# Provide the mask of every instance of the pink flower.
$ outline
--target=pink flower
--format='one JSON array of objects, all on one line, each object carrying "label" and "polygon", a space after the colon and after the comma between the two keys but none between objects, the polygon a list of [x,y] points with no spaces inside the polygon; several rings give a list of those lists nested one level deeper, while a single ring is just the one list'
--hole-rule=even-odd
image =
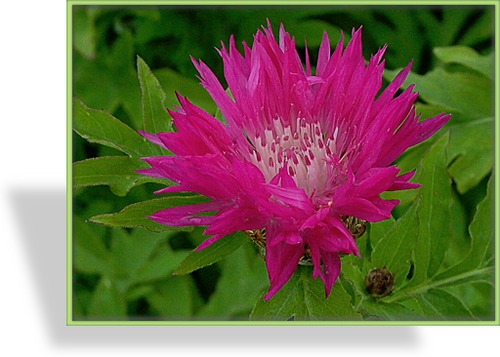
[{"label": "pink flower", "polygon": [[227,123],[223,123],[179,95],[180,107],[170,112],[177,131],[157,134],[142,133],[149,140],[170,150],[175,156],[152,157],[143,159],[152,166],[140,173],[170,179],[179,185],[160,190],[156,193],[195,192],[210,198],[208,203],[163,209],[150,217],[161,224],[173,226],[207,226],[205,234],[212,236],[196,249],[201,250],[231,233],[243,231],[252,236],[265,234],[265,255],[271,286],[265,298],[269,300],[287,283],[300,263],[314,265],[313,278],[321,277],[328,296],[341,271],[341,254],[359,254],[349,219],[362,225],[363,221],[376,222],[390,218],[392,210],[400,201],[380,199],[381,192],[417,188],[419,184],[409,182],[415,172],[401,174],[399,168],[392,164],[406,149],[427,139],[445,125],[451,116],[443,114],[420,122],[413,105],[418,95],[411,86],[400,94],[396,95],[411,69],[411,62],[381,94],[385,45],[366,64],[362,54],[361,29],[353,32],[351,41],[344,50],[343,37],[332,54],[327,33],[323,38],[314,75],[306,49],[304,69],[293,39],[281,25],[277,42],[269,25],[257,32],[251,49],[245,42],[243,54],[237,51],[234,36],[230,38],[229,49],[223,46],[219,52],[223,60],[225,76],[231,95],[227,91],[206,64],[193,60],[203,85],[215,101]]}]

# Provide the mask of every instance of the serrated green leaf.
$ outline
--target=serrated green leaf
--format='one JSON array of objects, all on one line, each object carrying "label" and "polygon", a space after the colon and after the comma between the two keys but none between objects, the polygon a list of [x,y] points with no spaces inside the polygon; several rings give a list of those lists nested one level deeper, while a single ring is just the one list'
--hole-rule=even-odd
[{"label": "serrated green leaf", "polygon": [[445,63],[454,63],[459,64],[474,70],[482,74],[491,80],[492,78],[494,66],[493,56],[482,56],[473,49],[465,46],[453,46],[451,47],[442,47],[434,48],[433,52],[439,60]]},{"label": "serrated green leaf", "polygon": [[193,196],[174,196],[155,199],[145,201],[130,205],[126,207],[118,213],[106,214],[95,216],[90,218],[91,223],[92,222],[114,227],[136,228],[141,227],[154,232],[159,232],[167,230],[190,230],[186,227],[170,227],[162,225],[148,218],[151,215],[163,209],[171,207],[194,204],[206,202],[206,198],[198,195]]},{"label": "serrated green leaf", "polygon": [[[416,85],[415,90],[420,93],[420,98],[429,104],[443,108],[447,111],[462,113],[471,119],[478,119],[492,116],[493,105],[492,90],[492,81],[482,75],[475,72],[449,72],[442,68],[438,67],[424,75],[419,75],[411,72],[402,87],[407,88],[411,83]],[[399,71],[385,71],[384,76],[391,81]]]},{"label": "serrated green leaf", "polygon": [[411,260],[416,240],[419,235],[419,222],[417,214],[417,210],[420,204],[420,200],[417,200],[402,217],[398,219],[391,229],[385,233],[381,239],[377,239],[377,243],[373,248],[371,259],[374,268],[379,268],[386,267],[389,271],[395,275],[395,289],[398,289],[405,281],[412,263]]},{"label": "serrated green leaf", "polygon": [[143,130],[152,133],[171,131],[171,127],[170,124],[171,118],[167,111],[166,104],[166,96],[157,78],[153,74],[148,66],[141,57],[137,56],[137,69],[142,95],[142,106]]},{"label": "serrated green leaf", "polygon": [[415,249],[414,259],[415,273],[410,284],[418,284],[435,275],[442,263],[451,239],[450,205],[452,204],[451,181],[445,169],[446,165],[446,147],[450,136],[446,134],[434,143],[422,160],[422,164],[418,171],[418,177],[416,181],[422,184],[419,195],[421,201],[417,210],[419,229]]},{"label": "serrated green leaf", "polygon": [[448,148],[448,159],[451,163],[448,169],[448,171],[456,183],[459,192],[464,193],[475,186],[491,172],[494,158],[493,150],[494,138],[494,123],[493,118],[484,118],[472,122],[454,126],[451,129],[450,142]]},{"label": "serrated green leaf", "polygon": [[105,145],[123,152],[131,156],[138,157],[147,157],[153,154],[146,140],[134,130],[122,122],[106,112],[89,108],[80,100],[74,99],[74,114],[73,128],[78,134],[89,141]]},{"label": "serrated green leaf", "polygon": [[120,293],[114,284],[113,281],[106,277],[102,277],[94,292],[90,302],[87,317],[98,320],[104,319],[115,320],[123,320],[126,316],[126,303],[124,298]]},{"label": "serrated green leaf", "polygon": [[160,183],[168,185],[170,182],[164,179],[155,178],[139,174],[135,171],[149,167],[145,162],[139,159],[126,156],[108,156],[88,159],[80,161],[73,164],[73,185],[75,188],[91,186],[104,185],[109,186],[112,192],[119,196],[124,196],[134,187],[149,182]]},{"label": "serrated green leaf", "polygon": [[463,304],[461,300],[449,292],[444,289],[431,289],[425,294],[418,295],[417,300],[421,307],[423,312],[426,317],[435,320],[473,320],[475,318],[467,307]]},{"label": "serrated green leaf", "polygon": [[488,183],[487,195],[484,199],[478,206],[472,222],[469,228],[472,243],[471,244],[471,257],[475,258],[469,263],[479,266],[489,264],[493,261],[494,252],[493,247],[494,246],[495,234],[494,197],[495,193],[493,176],[491,176]]},{"label": "serrated green leaf", "polygon": [[494,235],[493,198],[494,186],[493,188],[494,180],[490,177],[487,194],[483,201],[478,205],[474,218],[469,228],[471,239],[471,247],[467,256],[461,261],[440,274],[435,278],[443,281],[460,282],[465,283],[470,282],[491,281],[492,277],[492,263],[494,255],[493,249]]},{"label": "serrated green leaf", "polygon": [[251,315],[251,320],[291,320],[360,320],[361,316],[353,309],[350,296],[339,282],[335,284],[330,296],[326,299],[324,285],[320,279],[312,280],[312,268],[300,266],[287,284],[269,301],[265,301],[261,299],[257,302]]},{"label": "serrated green leaf", "polygon": [[174,272],[175,275],[181,275],[188,274],[194,271],[215,263],[226,257],[238,249],[245,241],[246,237],[243,233],[239,232],[223,238],[204,249],[199,251],[192,251],[181,263]]},{"label": "serrated green leaf", "polygon": [[197,315],[198,318],[216,318],[219,320],[228,320],[243,315],[248,316],[256,301],[268,284],[267,272],[264,260],[260,258],[251,243],[247,241],[247,244],[242,245],[222,262],[222,273],[217,283],[216,291],[210,296],[209,301],[200,311]]},{"label": "serrated green leaf", "polygon": [[378,316],[384,320],[395,321],[409,321],[419,319],[419,317],[417,313],[403,304],[395,302],[390,303],[386,303],[382,301],[370,299],[365,299],[360,309],[372,315]]}]

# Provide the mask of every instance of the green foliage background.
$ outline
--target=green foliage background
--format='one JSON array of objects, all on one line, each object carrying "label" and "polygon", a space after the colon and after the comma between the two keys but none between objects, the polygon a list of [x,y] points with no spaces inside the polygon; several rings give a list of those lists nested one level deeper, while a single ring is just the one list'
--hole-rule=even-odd
[{"label": "green foliage background", "polygon": [[[493,103],[493,7],[361,7],[315,6],[301,7],[199,6],[195,7],[169,6],[73,6],[73,171],[73,320],[316,320],[494,320],[493,185],[492,175],[494,132]],[[152,132],[171,130],[169,116],[164,109],[176,106],[175,90],[215,115],[216,105],[198,83],[190,57],[201,58],[222,78],[221,60],[214,48],[234,34],[238,42],[252,42],[252,36],[268,17],[277,30],[280,22],[295,36],[301,54],[307,40],[313,63],[324,30],[328,31],[333,44],[339,39],[341,29],[349,36],[352,28],[363,26],[365,59],[387,42],[386,79],[390,79],[413,58],[415,65],[405,86],[415,82],[421,95],[417,109],[427,118],[445,110],[455,116],[440,133],[427,142],[409,150],[398,162],[404,172],[417,168],[416,182],[424,183],[422,189],[393,194],[403,202],[394,212],[394,219],[371,225],[359,242],[363,258],[343,257],[343,272],[329,299],[325,300],[322,283],[312,280],[308,267],[301,267],[286,287],[267,304],[260,298],[268,286],[265,265],[254,246],[241,234],[234,235],[199,253],[191,253],[205,238],[201,229],[182,229],[165,227],[148,220],[146,216],[165,207],[202,201],[198,195],[155,196],[152,192],[172,183],[139,175],[134,171],[146,166],[139,157],[169,154],[144,140],[136,131],[143,128]],[[369,295],[364,288],[364,278],[371,269],[386,267],[395,274],[395,289],[390,295],[377,299]]]}]

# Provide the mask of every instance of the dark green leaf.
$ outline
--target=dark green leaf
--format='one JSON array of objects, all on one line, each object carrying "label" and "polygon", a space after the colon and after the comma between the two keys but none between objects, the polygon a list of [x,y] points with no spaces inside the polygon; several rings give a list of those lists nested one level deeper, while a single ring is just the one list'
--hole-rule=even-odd
[{"label": "dark green leaf", "polygon": [[112,192],[119,196],[124,196],[134,187],[141,184],[151,182],[160,183],[168,185],[169,181],[143,175],[136,173],[137,170],[149,167],[146,163],[139,159],[126,156],[111,156],[107,157],[101,157],[89,159],[77,162],[73,164],[73,184],[74,188],[101,185],[105,185],[109,186]]},{"label": "dark green leaf", "polygon": [[120,227],[133,228],[140,227],[145,228],[153,232],[159,232],[172,229],[179,230],[186,230],[186,227],[170,227],[162,225],[148,218],[151,215],[163,209],[171,207],[187,205],[200,203],[207,200],[201,196],[173,196],[149,200],[127,206],[121,211],[117,213],[99,215],[91,218],[90,221],[96,223],[102,224],[113,227]]},{"label": "dark green leaf", "polygon": [[219,261],[235,251],[244,243],[247,238],[243,233],[239,232],[223,238],[204,249],[200,251],[192,251],[182,262],[174,272],[174,274],[179,275],[189,274],[194,271],[215,263]]},{"label": "dark green leaf", "polygon": [[152,152],[146,140],[134,130],[122,122],[106,112],[97,110],[91,109],[86,106],[79,99],[74,99],[74,130],[81,136],[89,141],[108,146],[121,151],[131,156],[140,157],[151,156]]},{"label": "dark green leaf", "polygon": [[292,318],[295,320],[360,320],[361,316],[353,309],[350,296],[345,290],[340,282],[336,283],[329,297],[325,297],[325,289],[321,279],[312,280],[312,269],[308,267],[299,266],[294,275],[281,291],[270,300],[266,302],[262,299],[258,301],[251,315],[251,320],[288,320]]}]

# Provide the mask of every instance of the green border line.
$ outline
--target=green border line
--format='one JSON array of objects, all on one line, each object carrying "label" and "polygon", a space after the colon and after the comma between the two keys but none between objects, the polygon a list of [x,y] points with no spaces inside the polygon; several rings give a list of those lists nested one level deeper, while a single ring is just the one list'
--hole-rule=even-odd
[{"label": "green border line", "polygon": [[[66,326],[495,326],[500,325],[500,228],[497,209],[500,205],[500,179],[499,175],[500,159],[500,126],[498,122],[500,117],[500,103],[495,99],[495,143],[493,176],[495,176],[495,208],[494,213],[495,225],[495,320],[491,321],[292,321],[199,321],[195,320],[179,321],[138,321],[128,320],[108,321],[90,320],[74,321],[72,309],[73,300],[72,261],[73,244],[72,237],[73,192],[72,183],[72,122],[72,75],[73,71],[72,54],[72,12],[73,6],[86,5],[112,5],[116,6],[145,5],[197,5],[201,6],[230,5],[345,5],[367,6],[430,5],[446,5],[493,6],[495,27],[494,50],[498,51],[500,44],[499,38],[500,32],[500,8],[498,0],[474,1],[468,0],[442,0],[438,2],[432,0],[408,1],[394,1],[384,0],[378,1],[358,0],[344,1],[322,0],[256,0],[226,1],[174,0],[170,1],[158,0],[139,1],[135,0],[121,0],[117,1],[107,0],[68,0],[66,5],[67,13],[67,57],[66,61],[67,69],[67,78],[66,82],[67,90],[67,122],[66,133],[67,145],[66,162],[67,166],[66,177],[67,190],[66,205],[66,248]],[[500,70],[500,63],[496,55],[495,60],[495,68],[494,99],[500,92],[500,81],[498,81]]]},{"label": "green border line", "polygon": [[73,239],[72,232],[72,224],[73,210],[72,199],[73,195],[72,174],[72,158],[73,154],[72,135],[73,120],[72,111],[72,100],[73,96],[72,83],[72,75],[73,71],[72,60],[72,5],[72,1],[67,1],[67,31],[66,35],[67,55],[66,63],[67,73],[66,87],[67,97],[66,109],[67,115],[67,126],[66,130],[67,140],[67,148],[66,161],[67,165],[66,184],[67,191],[66,202],[66,248],[66,263],[67,261],[66,274],[67,279],[66,286],[66,317],[68,325],[72,323],[73,317],[72,311],[73,301],[72,293],[73,291],[72,266]]}]

